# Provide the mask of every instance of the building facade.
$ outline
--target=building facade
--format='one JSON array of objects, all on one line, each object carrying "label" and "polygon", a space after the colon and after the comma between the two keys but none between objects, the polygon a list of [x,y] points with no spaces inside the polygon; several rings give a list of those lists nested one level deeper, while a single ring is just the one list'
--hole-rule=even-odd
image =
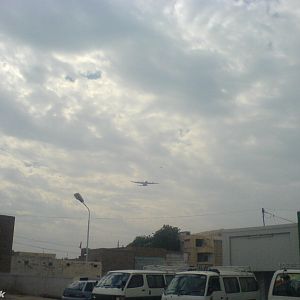
[{"label": "building facade", "polygon": [[54,277],[57,278],[71,278],[73,279],[81,277],[97,278],[101,277],[102,273],[102,269],[101,262],[96,262],[90,261],[87,263],[84,261],[64,259],[57,259],[55,254],[42,253],[22,252],[14,252],[11,263],[11,273],[13,274],[20,275],[24,274],[30,276]]},{"label": "building facade", "polygon": [[12,216],[0,215],[0,272],[8,273],[10,272],[12,255],[12,251],[13,237],[14,231],[15,217]]},{"label": "building facade", "polygon": [[189,232],[185,231],[180,233],[181,251],[183,254],[186,262],[191,268],[200,269],[205,269],[208,267],[215,265],[222,265],[222,229],[217,231],[212,231],[193,234]]},{"label": "building facade", "polygon": [[[182,267],[184,264],[182,253],[178,252],[171,252],[164,249],[159,248],[129,247],[122,247],[120,248],[107,248],[89,249],[89,260],[101,262],[103,275],[107,273],[108,271],[126,269],[142,269],[150,265],[153,266],[169,266]],[[82,249],[80,259],[84,260],[85,256],[85,249]]]},{"label": "building facade", "polygon": [[250,266],[251,269],[255,274],[259,282],[261,289],[261,298],[266,300],[268,290],[272,276],[275,270],[282,268],[282,265],[299,266],[299,241],[298,224],[286,224],[284,225],[264,226],[256,227],[232,229],[222,231],[223,247],[223,264],[230,266]]}]

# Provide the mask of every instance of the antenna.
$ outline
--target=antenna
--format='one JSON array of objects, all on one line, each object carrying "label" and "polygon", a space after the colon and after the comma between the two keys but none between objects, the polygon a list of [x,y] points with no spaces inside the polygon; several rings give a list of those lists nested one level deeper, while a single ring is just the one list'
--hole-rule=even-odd
[{"label": "antenna", "polygon": [[262,208],[262,214],[263,226],[265,226],[265,210],[266,209]]}]

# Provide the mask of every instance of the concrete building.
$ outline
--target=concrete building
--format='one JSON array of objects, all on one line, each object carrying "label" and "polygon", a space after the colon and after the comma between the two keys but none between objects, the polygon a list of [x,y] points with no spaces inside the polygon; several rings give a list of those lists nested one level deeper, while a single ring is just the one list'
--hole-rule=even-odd
[{"label": "concrete building", "polygon": [[250,266],[252,271],[254,271],[260,284],[262,295],[262,299],[266,299],[266,294],[274,271],[280,268],[280,264],[299,265],[299,249],[298,228],[297,224],[289,224],[285,225],[281,225],[267,226],[222,230],[223,248],[223,265],[242,266]]},{"label": "concrete building", "polygon": [[[153,265],[168,266],[172,265],[172,266],[184,264],[183,257],[180,252],[171,252],[164,249],[159,248],[127,247],[123,247],[121,248],[109,248],[89,249],[89,260],[101,262],[102,266],[102,270],[103,274],[107,273],[107,272],[112,270],[129,269],[142,269],[146,266]],[[85,254],[85,249],[82,249],[80,259],[84,260]]]},{"label": "concrete building", "polygon": [[0,272],[2,272],[9,273],[10,271],[12,252],[13,237],[14,231],[15,217],[12,216],[0,215]]},{"label": "concrete building", "polygon": [[180,233],[181,251],[183,253],[185,261],[191,268],[202,269],[215,265],[222,265],[222,238],[221,234],[222,230],[216,231],[211,231],[193,234],[187,231]]}]

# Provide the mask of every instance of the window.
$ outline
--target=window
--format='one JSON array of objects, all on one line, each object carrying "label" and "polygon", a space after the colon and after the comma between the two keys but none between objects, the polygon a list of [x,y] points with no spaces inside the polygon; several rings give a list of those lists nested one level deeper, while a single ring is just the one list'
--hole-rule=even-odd
[{"label": "window", "polygon": [[258,285],[256,279],[252,277],[240,277],[239,279],[241,287],[241,291],[244,292],[248,292],[257,291],[258,289]]},{"label": "window", "polygon": [[213,276],[209,278],[207,294],[207,296],[209,296],[215,291],[219,291],[221,290],[219,277],[215,276]]},{"label": "window", "polygon": [[165,275],[166,285],[168,286],[172,280],[175,276],[173,275]]},{"label": "window", "polygon": [[178,275],[174,277],[167,289],[165,293],[167,295],[179,295],[200,296],[204,296],[207,278],[206,275]]},{"label": "window", "polygon": [[273,291],[273,295],[278,296],[299,297],[300,297],[300,274],[292,273],[288,273],[284,273],[278,274],[275,280]]},{"label": "window", "polygon": [[209,262],[211,254],[209,253],[198,253],[197,256],[197,261],[200,262]]},{"label": "window", "polygon": [[84,288],[85,282],[81,281],[77,281],[72,283],[67,287],[70,289],[74,290],[78,290],[80,291]]},{"label": "window", "polygon": [[93,289],[95,284],[92,282],[87,282],[86,286],[85,287],[85,291],[92,292]]},{"label": "window", "polygon": [[165,284],[163,275],[146,275],[147,281],[149,288],[164,288],[165,286]]},{"label": "window", "polygon": [[225,288],[226,293],[239,293],[240,291],[239,282],[238,284],[238,279],[235,277],[224,277],[223,280]]},{"label": "window", "polygon": [[97,287],[118,288],[124,287],[126,284],[130,274],[128,273],[124,273],[113,272],[109,273],[103,277],[102,277],[100,281],[98,282]]},{"label": "window", "polygon": [[196,247],[202,247],[204,244],[204,239],[196,239],[195,241]]},{"label": "window", "polygon": [[128,284],[127,288],[133,288],[142,287],[144,285],[143,276],[144,275],[133,275],[130,280],[129,284]]}]

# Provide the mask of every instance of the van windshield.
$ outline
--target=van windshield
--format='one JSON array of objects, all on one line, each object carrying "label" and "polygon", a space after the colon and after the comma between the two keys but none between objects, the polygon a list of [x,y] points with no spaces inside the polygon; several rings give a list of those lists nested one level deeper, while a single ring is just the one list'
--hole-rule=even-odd
[{"label": "van windshield", "polygon": [[129,273],[117,272],[112,272],[114,273],[109,273],[102,278],[98,283],[96,286],[96,287],[115,288],[124,288],[128,280],[130,274]]},{"label": "van windshield", "polygon": [[165,292],[166,295],[187,295],[204,296],[207,278],[207,276],[205,275],[199,275],[193,274],[185,275],[187,274],[183,275],[179,275],[175,276],[173,280],[171,282]]},{"label": "van windshield", "polygon": [[77,281],[72,283],[68,286],[69,289],[76,290],[82,290],[85,284],[86,283],[81,281]]}]

